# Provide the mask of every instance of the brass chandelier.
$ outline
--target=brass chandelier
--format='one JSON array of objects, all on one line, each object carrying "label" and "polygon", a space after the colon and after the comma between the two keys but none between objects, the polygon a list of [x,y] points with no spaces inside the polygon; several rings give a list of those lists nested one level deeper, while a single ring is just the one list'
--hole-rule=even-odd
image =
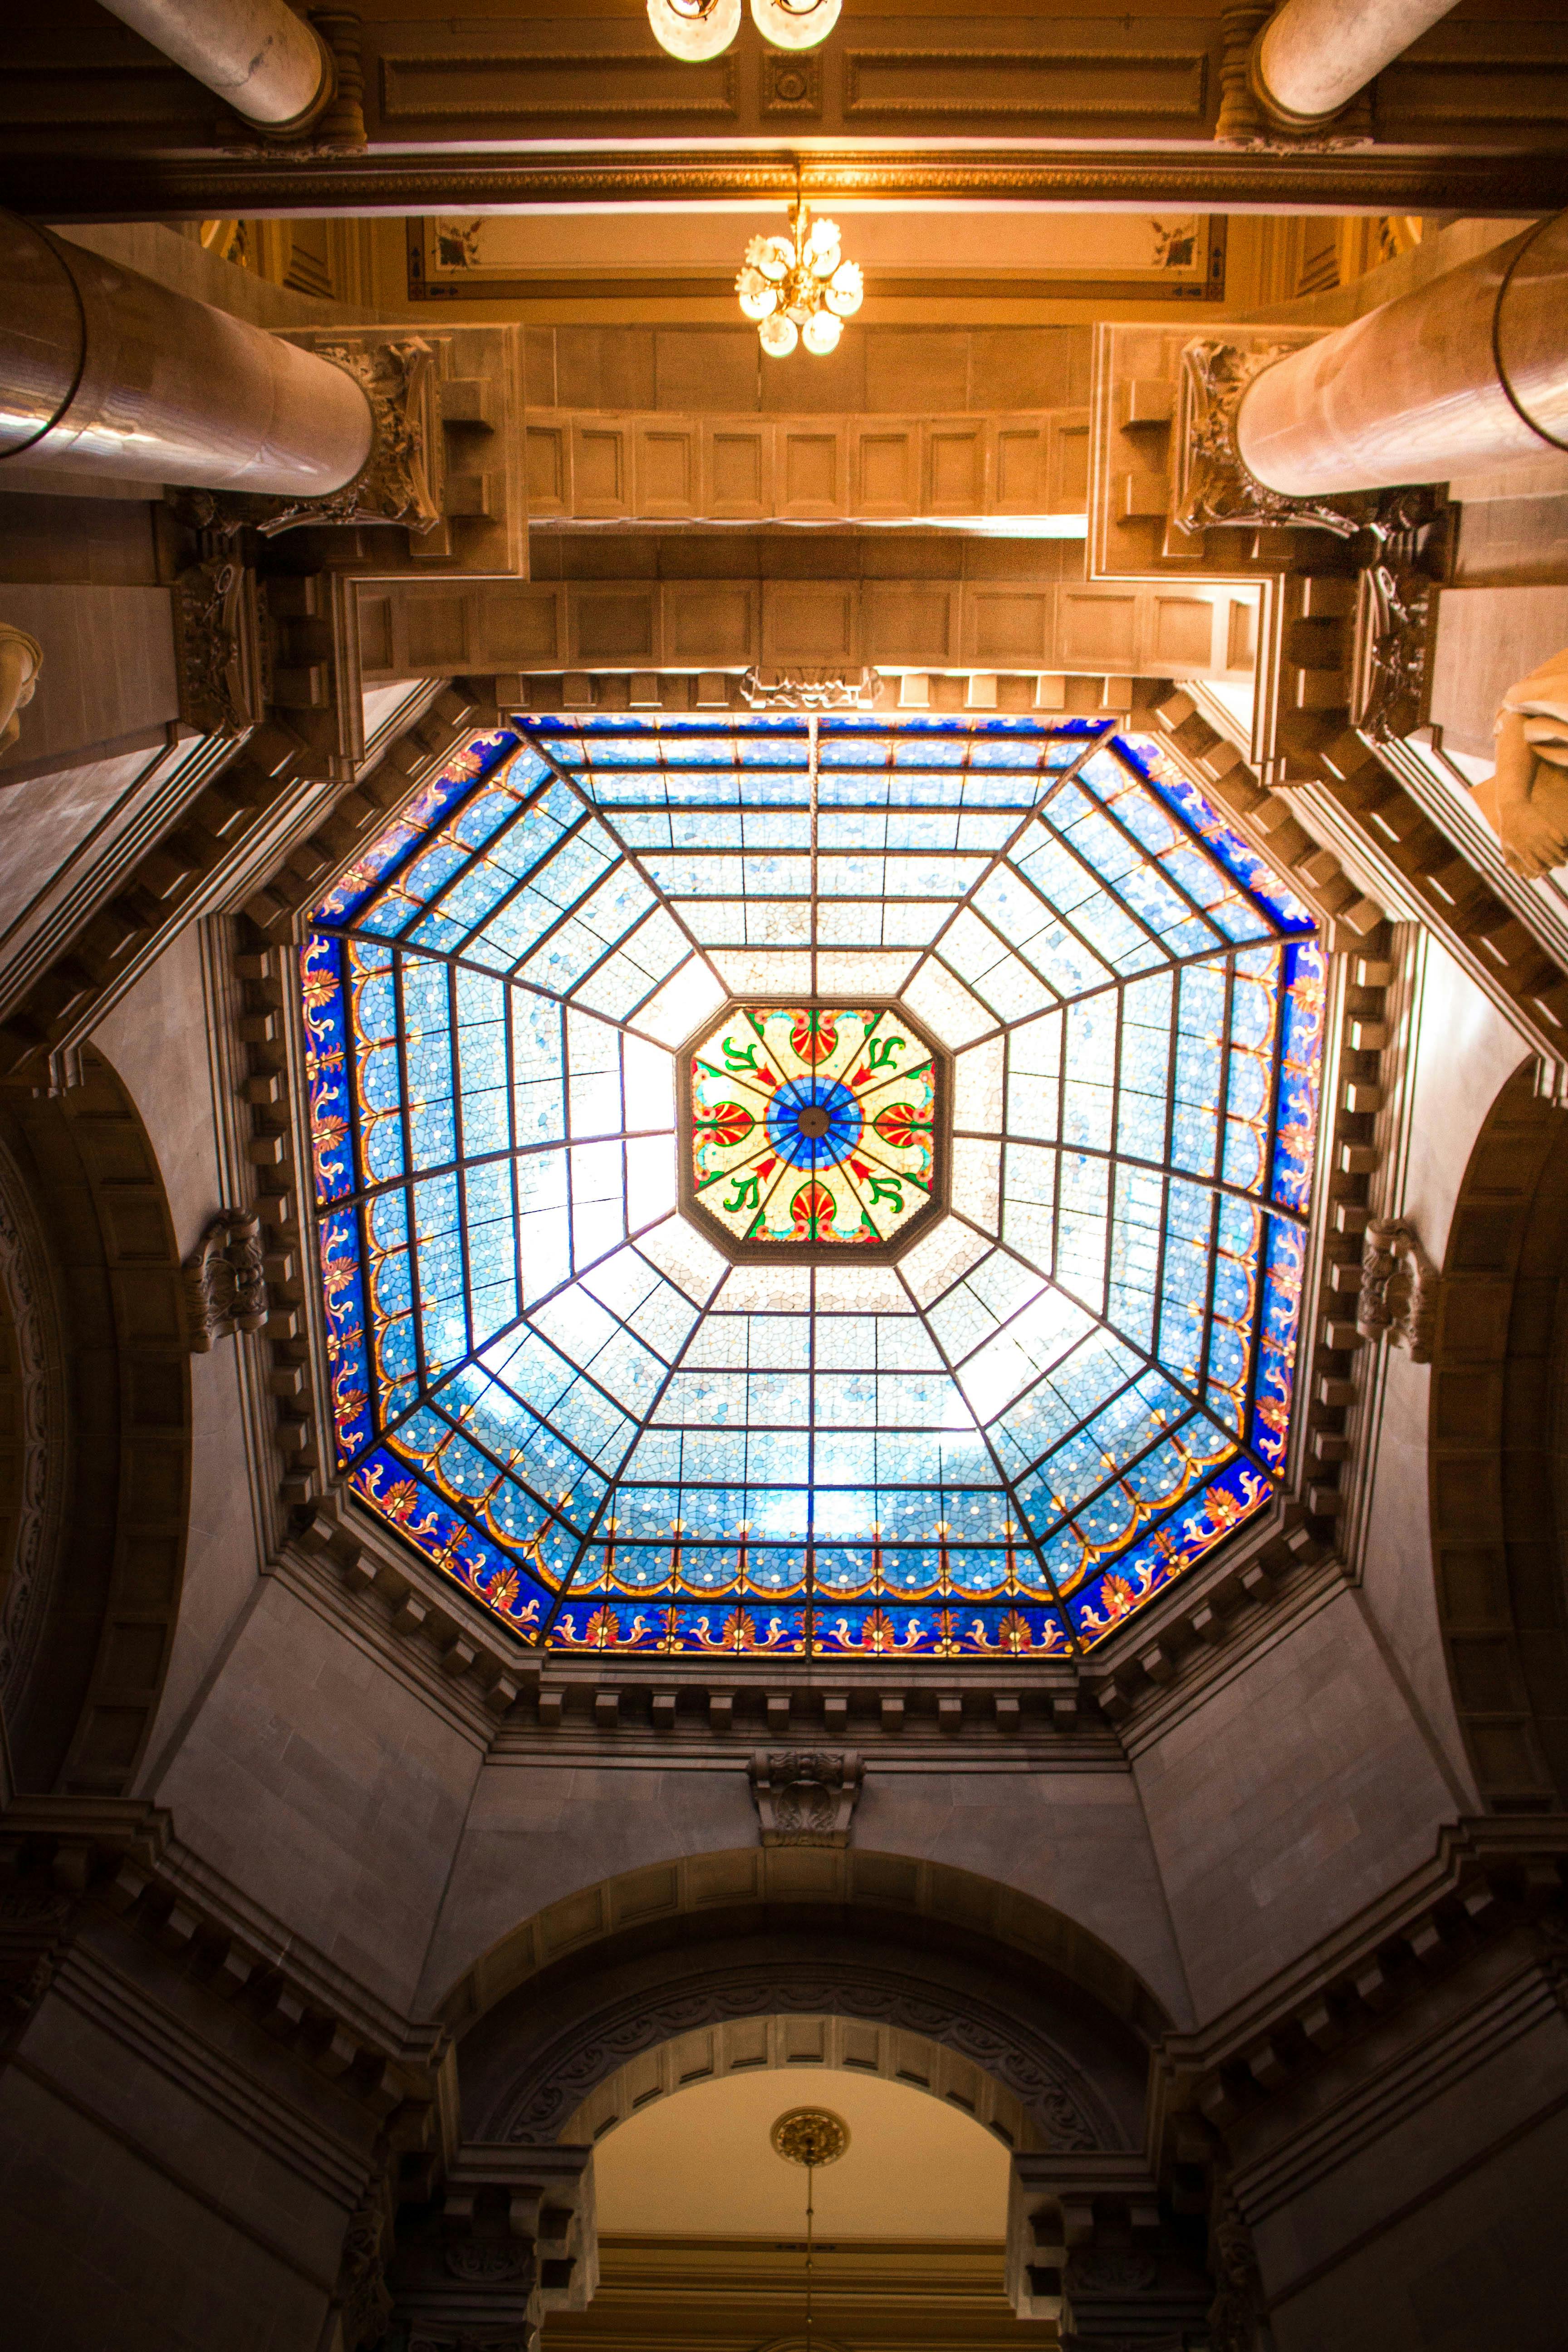
[{"label": "brass chandelier", "polygon": [[735,286],[742,313],[757,321],[761,347],[771,356],[784,357],[799,344],[816,356],[832,352],[840,339],[843,320],[859,310],[865,293],[860,266],[844,258],[838,225],[824,217],[814,220],[804,200],[797,197],[788,235],[755,236],[749,245]]},{"label": "brass chandelier", "polygon": [[[742,0],[647,0],[648,18],[656,37],[668,53],[687,62],[702,62],[719,56],[731,46],[740,27]],[[842,0],[750,0],[752,20],[763,37],[775,48],[804,49],[816,46],[827,37],[839,16]]]}]

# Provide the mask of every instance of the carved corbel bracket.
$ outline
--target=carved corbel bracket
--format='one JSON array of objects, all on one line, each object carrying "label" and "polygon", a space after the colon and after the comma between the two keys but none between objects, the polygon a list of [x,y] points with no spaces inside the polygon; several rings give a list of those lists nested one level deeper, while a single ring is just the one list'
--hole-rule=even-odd
[{"label": "carved corbel bracket", "polygon": [[758,1750],[750,1760],[748,1774],[759,1817],[762,1844],[765,1846],[846,1847],[863,1779],[862,1759],[854,1751],[797,1750]]},{"label": "carved corbel bracket", "polygon": [[1356,1328],[1368,1340],[1385,1336],[1408,1350],[1415,1363],[1430,1363],[1435,1333],[1439,1273],[1410,1223],[1404,1219],[1372,1219],[1365,1231]]},{"label": "carved corbel bracket", "polygon": [[182,720],[200,733],[227,737],[244,733],[261,721],[271,686],[258,583],[254,572],[230,552],[225,551],[184,569],[175,581],[174,593],[179,709]]},{"label": "carved corbel bracket", "polygon": [[268,1317],[268,1302],[260,1219],[255,1212],[226,1210],[209,1223],[199,1244],[183,1267],[192,1353],[209,1352],[217,1339],[237,1331],[253,1332],[261,1328]]},{"label": "carved corbel bracket", "polygon": [[536,2352],[542,2315],[551,2309],[584,2306],[597,2280],[590,2149],[584,2147],[484,2147],[469,2144],[453,2156],[436,2200],[427,2207],[405,2208],[389,2274],[395,2322],[403,2323],[410,2352]]}]

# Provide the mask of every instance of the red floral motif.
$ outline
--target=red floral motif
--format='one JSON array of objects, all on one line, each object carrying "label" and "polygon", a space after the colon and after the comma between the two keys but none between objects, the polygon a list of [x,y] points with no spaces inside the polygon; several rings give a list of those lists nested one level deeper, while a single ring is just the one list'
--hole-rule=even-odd
[{"label": "red floral motif", "polygon": [[836,1049],[837,1042],[837,1018],[835,1013],[809,1009],[796,1012],[794,1015],[791,1034],[792,1046],[798,1058],[807,1066],[815,1066],[829,1058]]},{"label": "red floral motif", "polygon": [[705,1113],[694,1122],[697,1132],[721,1148],[729,1148],[743,1140],[755,1123],[752,1114],[741,1104],[726,1102],[716,1106],[710,1113]]},{"label": "red floral motif", "polygon": [[876,1133],[892,1148],[907,1149],[917,1140],[920,1133],[930,1122],[929,1113],[921,1113],[910,1104],[903,1103],[885,1108],[877,1117],[874,1122]]},{"label": "red floral motif", "polygon": [[791,1202],[793,1237],[797,1240],[813,1241],[829,1238],[836,1214],[837,1204],[833,1193],[820,1183],[809,1182],[795,1192]]}]

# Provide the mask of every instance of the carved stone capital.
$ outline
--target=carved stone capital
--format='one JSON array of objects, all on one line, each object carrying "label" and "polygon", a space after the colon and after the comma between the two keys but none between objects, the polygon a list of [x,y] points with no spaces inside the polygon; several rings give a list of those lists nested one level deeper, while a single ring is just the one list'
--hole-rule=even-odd
[{"label": "carved stone capital", "polygon": [[384,2199],[377,2198],[361,2206],[352,2218],[345,2234],[338,2286],[340,2303],[339,2324],[343,2352],[356,2352],[381,2343],[393,2310],[392,2298],[386,2288],[384,2274],[389,2236]]},{"label": "carved stone capital", "polygon": [[1196,2258],[1188,2235],[1173,2223],[1142,2158],[1130,2155],[1079,2158],[1019,2154],[1013,2158],[1007,2249],[1007,2293],[1019,2319],[1055,2321],[1062,2347],[1097,2352],[1164,2352],[1200,2340],[1214,2284]]},{"label": "carved stone capital", "polygon": [[758,1750],[750,1760],[748,1774],[759,1817],[763,1846],[845,1847],[847,1843],[851,1819],[861,1788],[864,1769],[859,1755],[852,1751],[801,1750]]},{"label": "carved stone capital", "polygon": [[1356,1327],[1361,1335],[1372,1340],[1384,1336],[1407,1349],[1415,1363],[1430,1363],[1435,1333],[1439,1273],[1410,1223],[1404,1219],[1373,1219],[1365,1230]]},{"label": "carved stone capital", "polygon": [[251,527],[267,538],[305,526],[395,523],[423,534],[441,520],[444,458],[437,395],[436,353],[421,337],[388,340],[374,331],[345,330],[300,338],[315,353],[353,375],[365,392],[373,415],[374,435],[370,457],[356,477],[338,490],[315,498],[294,499],[251,494],[183,490],[174,499],[179,510],[200,530],[210,533],[218,551],[241,528]]},{"label": "carved stone capital", "polygon": [[1295,343],[1267,344],[1251,349],[1204,339],[1188,344],[1182,356],[1173,443],[1176,463],[1171,517],[1172,534],[1192,540],[1209,528],[1307,525],[1342,539],[1353,537],[1363,526],[1371,501],[1363,498],[1300,499],[1269,488],[1252,474],[1240,455],[1235,425],[1242,397],[1258,375],[1295,349]]},{"label": "carved stone capital", "polygon": [[264,1327],[269,1308],[259,1216],[254,1212],[226,1210],[212,1220],[183,1269],[192,1352],[208,1352],[218,1339],[237,1331],[254,1332]]}]

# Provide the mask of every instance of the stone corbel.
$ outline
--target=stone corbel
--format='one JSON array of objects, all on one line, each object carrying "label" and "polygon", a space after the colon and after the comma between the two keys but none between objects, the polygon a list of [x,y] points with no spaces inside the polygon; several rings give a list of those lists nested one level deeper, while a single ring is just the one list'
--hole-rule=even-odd
[{"label": "stone corbel", "polygon": [[1210,2225],[1210,2263],[1217,2287],[1208,2313],[1210,2352],[1273,2352],[1274,2337],[1268,2315],[1268,2304],[1252,2237],[1232,2191],[1222,2177],[1217,2188]]},{"label": "stone corbel", "polygon": [[1368,1223],[1363,1239],[1361,1289],[1356,1316],[1356,1329],[1368,1340],[1385,1336],[1407,1349],[1414,1363],[1430,1363],[1437,1305],[1438,1271],[1408,1220],[1374,1218]]},{"label": "stone corbel", "polygon": [[851,1821],[864,1776],[861,1757],[853,1751],[798,1750],[759,1750],[752,1757],[747,1769],[764,1847],[795,1846],[842,1848],[847,1846]]},{"label": "stone corbel", "polygon": [[240,735],[261,721],[270,685],[258,587],[254,572],[227,551],[187,567],[175,580],[174,594],[180,719],[201,734],[222,736]]},{"label": "stone corbel", "polygon": [[44,659],[43,649],[36,638],[10,623],[0,622],[0,752],[17,742],[22,729],[18,713],[33,700]]},{"label": "stone corbel", "polygon": [[552,2309],[584,2307],[597,2281],[590,2148],[471,2144],[458,2150],[447,2167],[443,2188],[428,2206],[405,2210],[389,2275],[395,2331],[400,2325],[412,2352],[536,2352],[543,2315]]},{"label": "stone corbel", "polygon": [[1168,2221],[1153,2178],[1140,2155],[1108,2152],[1076,2158],[1054,2151],[1015,2155],[1012,2166],[1006,2265],[1007,2294],[1018,2318],[1055,2323],[1064,2352],[1075,2347],[1117,2352],[1132,2344],[1163,2347],[1205,2340],[1202,2328],[1214,2296],[1214,2282],[1194,2259],[1187,2241]]},{"label": "stone corbel", "polygon": [[183,1265],[191,1349],[195,1353],[209,1352],[217,1339],[237,1331],[255,1332],[264,1326],[269,1310],[260,1218],[255,1212],[226,1210],[209,1223],[198,1245]]}]

